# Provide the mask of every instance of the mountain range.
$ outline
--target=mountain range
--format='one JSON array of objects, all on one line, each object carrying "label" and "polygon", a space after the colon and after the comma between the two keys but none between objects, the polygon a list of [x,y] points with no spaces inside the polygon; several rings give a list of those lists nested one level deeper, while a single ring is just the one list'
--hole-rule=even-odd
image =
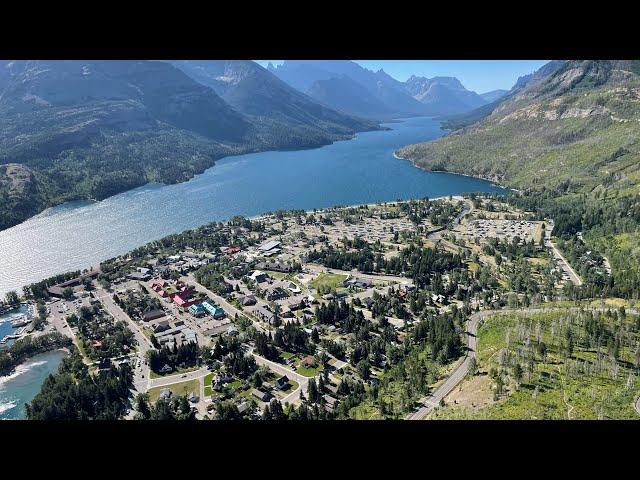
[{"label": "mountain range", "polygon": [[521,189],[563,184],[568,190],[589,192],[597,188],[634,188],[640,178],[640,164],[637,160],[640,153],[640,101],[640,63],[633,61],[554,61],[519,81],[510,92],[495,103],[483,117],[436,141],[404,147],[398,154],[426,168],[467,173],[506,182],[510,186]]},{"label": "mountain range", "polygon": [[14,225],[50,206],[70,200],[103,198],[151,182],[173,183],[186,180],[203,171],[223,156],[270,149],[310,148],[352,137],[355,132],[379,128],[376,122],[360,119],[331,109],[290,87],[254,62],[205,62],[194,64],[177,62],[180,68],[163,61],[0,61],[0,180],[0,229]]},{"label": "mountain range", "polygon": [[454,77],[439,77],[429,78],[412,76],[405,82],[396,80],[381,69],[375,72],[367,69],[352,61],[340,60],[292,60],[288,60],[277,66],[269,64],[267,69],[288,84],[324,104],[341,111],[362,117],[381,120],[419,115],[444,116],[467,112],[485,104],[499,97],[499,92],[490,92],[489,99],[468,90]]}]

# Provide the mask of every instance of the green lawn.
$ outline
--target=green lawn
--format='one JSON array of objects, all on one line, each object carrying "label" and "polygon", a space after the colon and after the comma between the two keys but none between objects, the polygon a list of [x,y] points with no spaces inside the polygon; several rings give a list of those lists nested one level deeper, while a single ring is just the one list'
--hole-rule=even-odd
[{"label": "green lawn", "polygon": [[336,289],[342,286],[342,282],[348,278],[348,275],[343,274],[339,274],[323,273],[316,278],[310,282],[310,286],[316,290],[327,289]]},{"label": "green lawn", "polygon": [[152,388],[148,391],[149,397],[150,402],[153,403],[157,401],[162,390],[169,388],[174,395],[179,396],[188,395],[193,392],[197,395],[200,395],[200,383],[198,379],[194,379],[183,382],[173,384],[165,386]]},{"label": "green lawn", "polygon": [[297,373],[304,376],[309,377],[313,377],[318,374],[321,370],[321,368],[319,367],[310,368],[302,366],[298,366],[296,370]]},{"label": "green lawn", "polygon": [[289,352],[283,351],[282,353],[281,351],[280,357],[281,357],[283,361],[285,361],[290,358],[294,356],[295,354]]},{"label": "green lawn", "polygon": [[296,390],[299,386],[299,384],[295,381],[290,379],[289,381],[289,385],[290,385],[288,389],[284,391],[285,394],[289,394]]}]

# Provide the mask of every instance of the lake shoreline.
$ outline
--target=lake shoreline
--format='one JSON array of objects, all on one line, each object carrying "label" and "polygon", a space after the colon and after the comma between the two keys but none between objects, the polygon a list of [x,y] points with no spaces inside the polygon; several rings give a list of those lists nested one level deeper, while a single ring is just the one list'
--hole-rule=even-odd
[{"label": "lake shoreline", "polygon": [[408,161],[415,167],[421,170],[434,173],[443,173],[455,175],[486,181],[491,183],[503,189],[510,190],[517,193],[521,193],[521,191],[511,187],[503,185],[498,181],[487,176],[477,175],[471,175],[452,171],[442,170],[438,170],[428,169],[417,164],[409,158],[402,157],[397,154],[397,152],[394,152],[393,155],[395,159],[403,161]]},{"label": "lake shoreline", "polygon": [[306,146],[298,146],[289,148],[269,149],[263,149],[257,148],[253,149],[241,150],[235,153],[227,153],[220,156],[212,157],[209,165],[202,169],[195,170],[189,177],[177,182],[167,183],[161,183],[149,182],[137,185],[132,188],[116,191],[104,198],[97,198],[89,196],[82,198],[77,198],[58,203],[52,204],[19,222],[2,229],[0,229],[0,233],[18,226],[44,213],[53,208],[60,207],[78,202],[85,202],[93,204],[101,202],[117,195],[129,192],[142,187],[153,185],[158,185],[162,186],[175,185],[188,182],[200,175],[215,167],[217,162],[225,159],[249,154],[273,152],[283,152],[302,151],[318,149],[341,142],[346,142],[354,140],[358,134],[375,131],[387,131],[392,129],[387,127],[383,127],[382,124],[387,122],[380,122],[377,129],[361,130],[357,131],[350,135],[327,142]]},{"label": "lake shoreline", "polygon": [[439,124],[426,116],[381,125],[388,130],[359,132],[352,141],[337,141],[324,147],[286,152],[265,152],[228,156],[216,162],[214,166],[188,181],[171,185],[148,184],[95,203],[80,202],[47,209],[28,221],[0,233],[0,250],[4,249],[10,261],[0,276],[0,295],[58,274],[85,269],[162,238],[214,222],[227,221],[236,216],[250,218],[281,210],[299,210],[310,211],[338,207],[368,205],[413,199],[434,198],[471,192],[505,193],[504,189],[480,179],[447,174],[436,174],[395,161],[393,153],[405,145],[440,137]]}]

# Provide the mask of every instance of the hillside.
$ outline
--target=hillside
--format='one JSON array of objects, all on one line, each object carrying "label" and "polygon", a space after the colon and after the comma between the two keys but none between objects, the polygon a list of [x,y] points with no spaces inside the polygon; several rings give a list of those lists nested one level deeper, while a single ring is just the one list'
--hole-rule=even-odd
[{"label": "hillside", "polygon": [[[86,199],[101,199],[150,182],[171,183],[185,181],[214,164],[215,160],[224,156],[255,151],[283,148],[304,148],[318,146],[349,137],[357,131],[377,128],[375,124],[343,115],[313,103],[291,100],[289,107],[293,113],[267,118],[243,113],[226,102],[211,88],[195,81],[168,63],[156,61],[2,61],[0,68],[0,164],[0,230],[15,225],[47,207],[71,200]],[[260,88],[259,84],[244,84],[245,92]],[[304,97],[275,79],[293,93],[291,98]],[[274,105],[286,98],[273,99]]]},{"label": "hillside", "polygon": [[312,84],[308,91],[309,95],[320,102],[332,107],[357,116],[365,118],[388,119],[395,117],[394,109],[383,102],[358,83],[346,76],[322,80],[318,80]]},{"label": "hillside", "polygon": [[[554,235],[563,237],[565,252],[578,265],[594,251],[608,256],[613,268],[612,277],[595,276],[588,278],[579,295],[595,296],[613,291],[619,296],[632,295],[640,279],[640,61],[568,61],[547,75],[538,75],[500,101],[485,118],[436,141],[404,147],[397,154],[428,170],[444,170],[485,177],[523,191],[522,195],[513,199],[523,208],[537,212],[542,217],[555,218]],[[576,235],[581,231],[587,247]]]},{"label": "hillside", "polygon": [[568,62],[564,67],[539,82],[532,83],[500,102],[488,116],[479,122],[433,142],[409,146],[400,150],[399,155],[427,169],[461,172],[502,181],[515,188],[524,189],[541,185],[551,186],[566,183],[574,190],[588,192],[600,185],[627,188],[636,184],[638,177],[638,142],[640,110],[640,78],[631,66],[609,62]]},{"label": "hillside", "polygon": [[496,89],[491,91],[479,94],[480,97],[486,102],[490,103],[498,100],[505,96],[508,92],[509,90],[500,89]]},{"label": "hillside", "polygon": [[177,67],[197,81],[214,89],[223,100],[237,111],[254,120],[256,124],[264,127],[261,133],[264,139],[273,137],[273,141],[284,136],[289,138],[288,142],[296,145],[295,138],[307,139],[310,145],[348,138],[356,131],[376,129],[376,123],[355,118],[327,107],[293,88],[253,61],[241,60],[188,60],[171,62]]}]

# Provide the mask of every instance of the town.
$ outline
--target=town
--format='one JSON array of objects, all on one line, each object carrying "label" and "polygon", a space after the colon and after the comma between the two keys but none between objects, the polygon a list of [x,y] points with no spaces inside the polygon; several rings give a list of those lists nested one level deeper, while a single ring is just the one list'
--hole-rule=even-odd
[{"label": "town", "polygon": [[[41,282],[24,288],[28,310],[20,332],[2,342],[57,332],[71,339],[90,376],[124,368],[131,370],[131,399],[124,399],[124,418],[173,418],[181,410],[198,419],[263,418],[399,418],[415,416],[421,400],[466,356],[465,322],[473,312],[506,307],[527,307],[555,299],[569,285],[581,281],[549,239],[551,219],[540,220],[495,198],[471,195],[309,211],[276,212],[251,219],[239,217],[168,237],[101,264],[99,268]],[[168,405],[165,417],[155,417],[158,404]]]}]

